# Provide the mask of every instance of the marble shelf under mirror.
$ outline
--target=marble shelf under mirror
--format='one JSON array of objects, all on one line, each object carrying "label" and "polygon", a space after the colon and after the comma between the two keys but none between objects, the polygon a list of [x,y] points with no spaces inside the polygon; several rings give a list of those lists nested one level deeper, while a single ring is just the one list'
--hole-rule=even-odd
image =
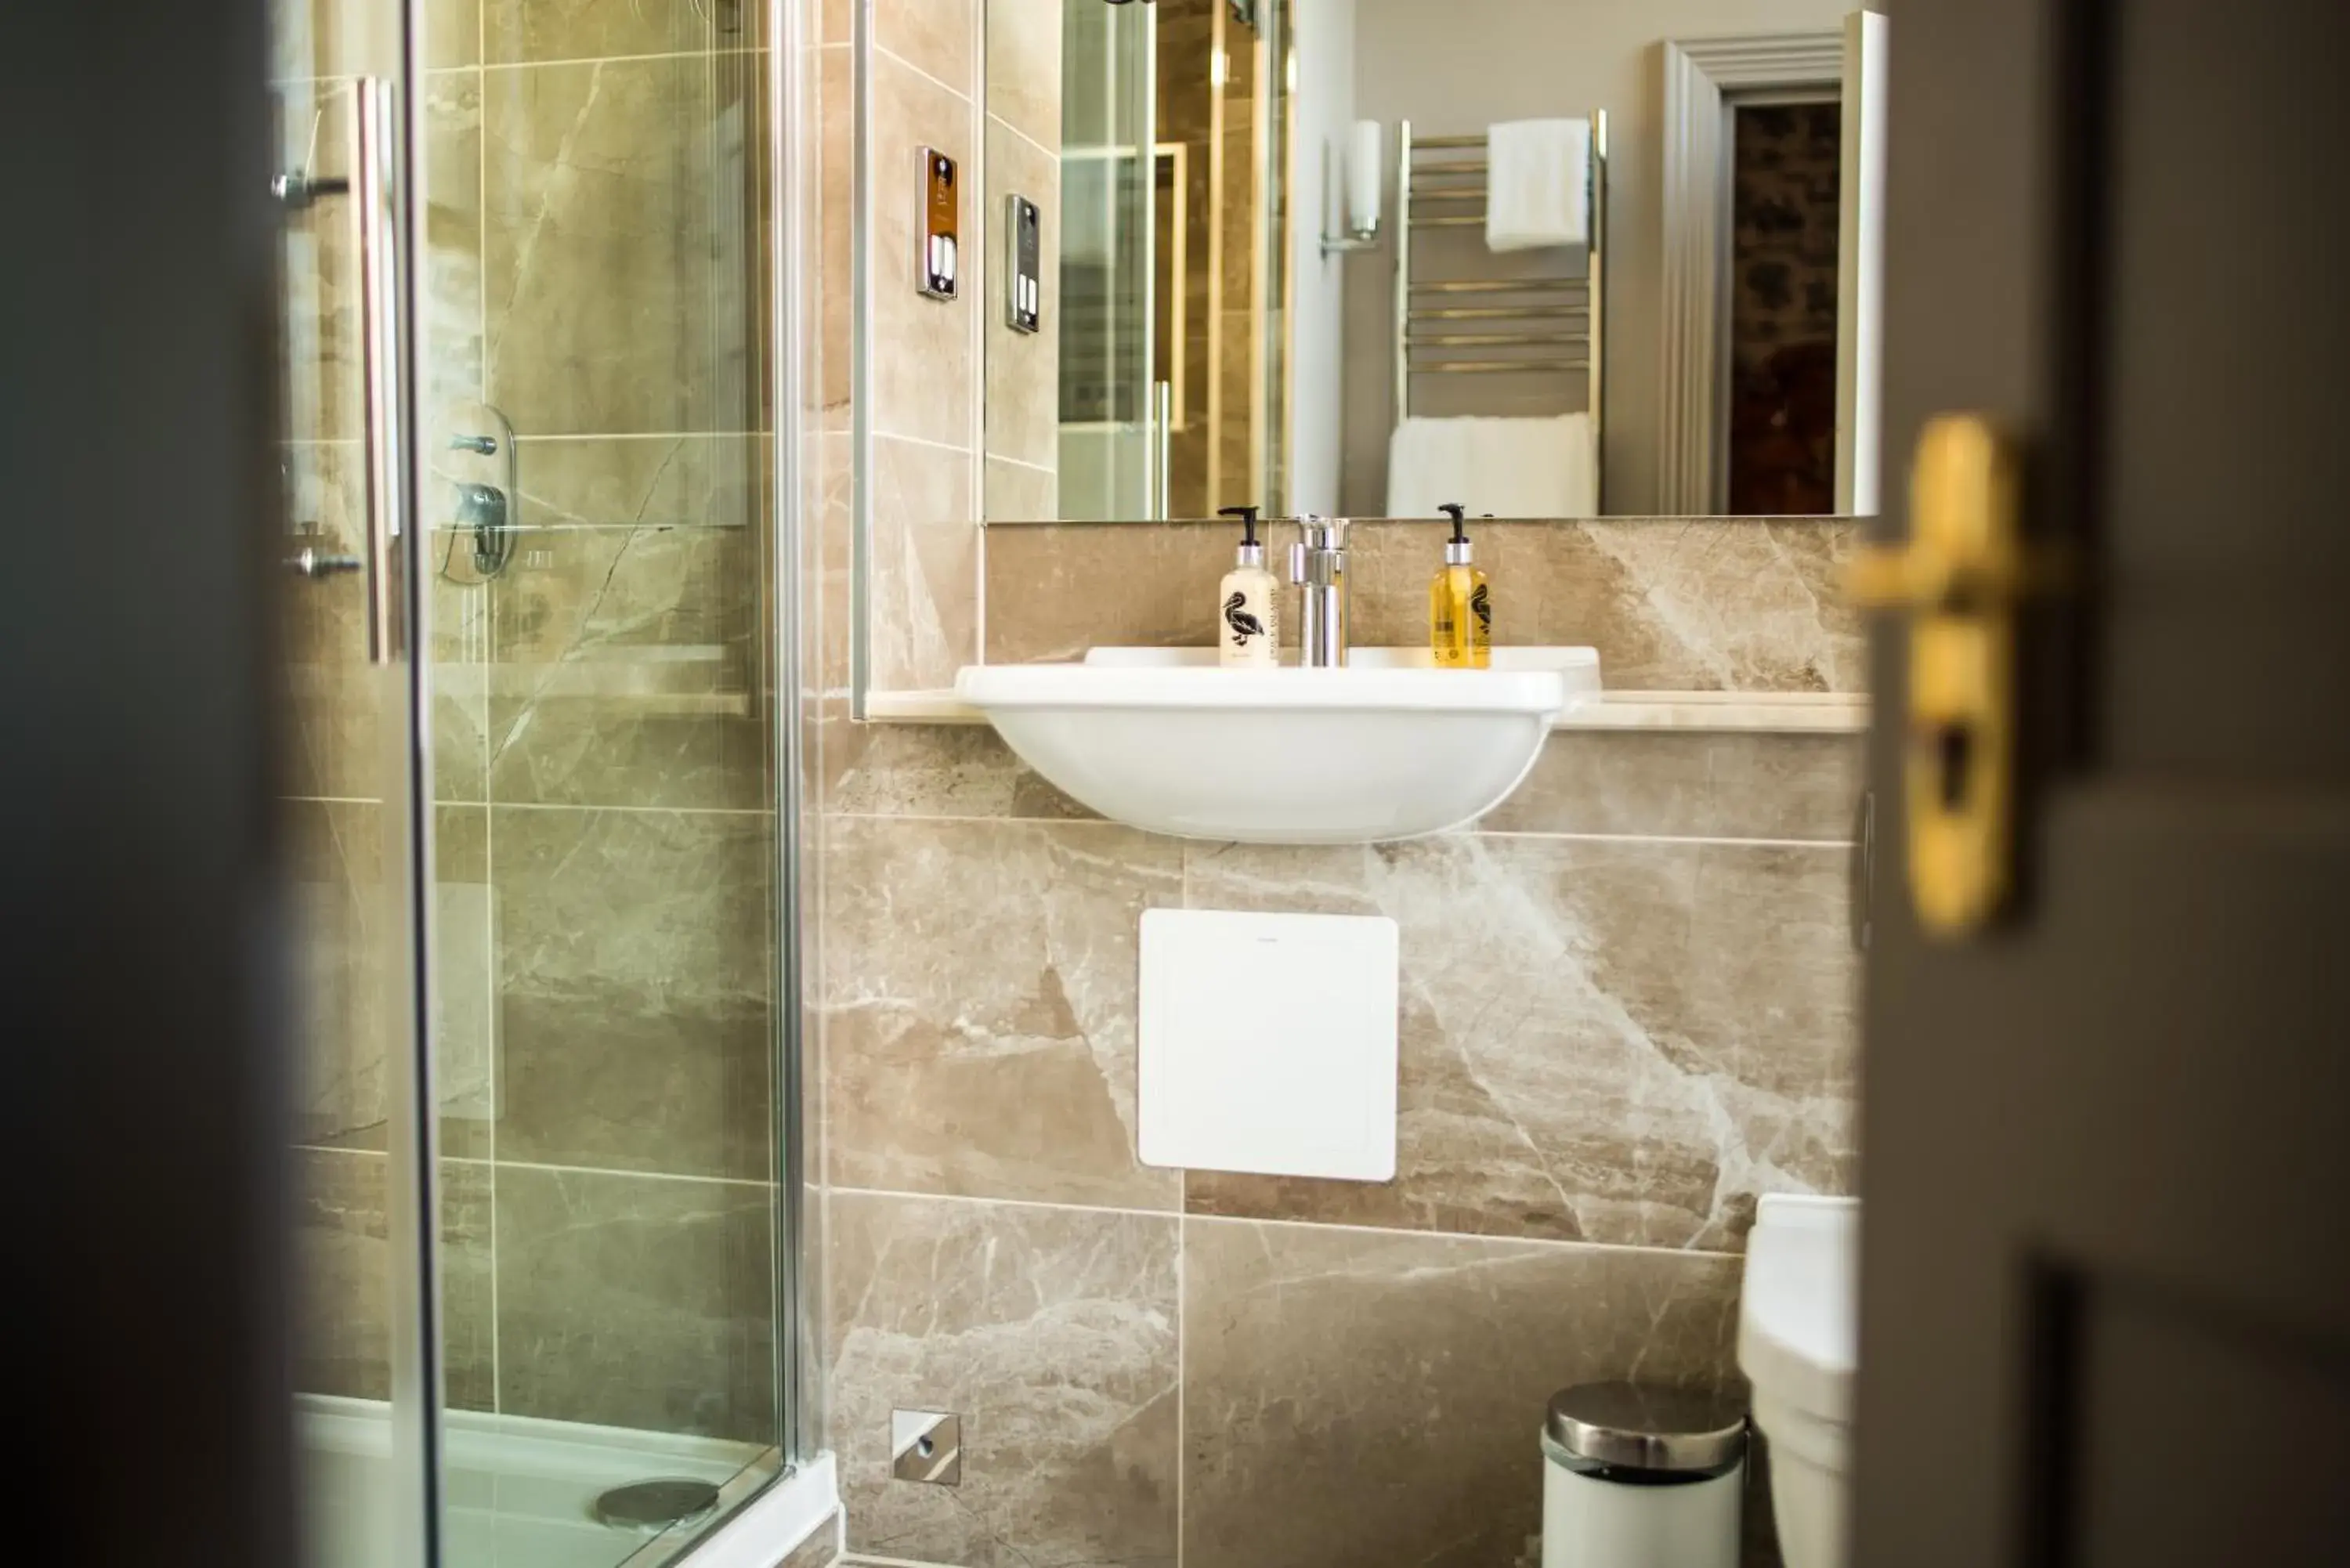
[{"label": "marble shelf under mirror", "polygon": [[[1650,730],[1761,733],[1861,733],[1869,727],[1869,699],[1860,693],[1631,691],[1605,693],[1572,705],[1552,722],[1555,732]],[[985,724],[984,714],[957,698],[951,688],[868,692],[863,717],[867,722],[892,724]]]}]

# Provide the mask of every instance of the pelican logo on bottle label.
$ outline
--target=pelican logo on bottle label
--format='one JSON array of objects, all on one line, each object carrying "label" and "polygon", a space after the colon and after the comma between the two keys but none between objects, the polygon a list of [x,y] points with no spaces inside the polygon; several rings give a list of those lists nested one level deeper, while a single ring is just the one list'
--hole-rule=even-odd
[{"label": "pelican logo on bottle label", "polygon": [[1492,621],[1489,589],[1487,585],[1480,584],[1473,589],[1470,598],[1470,605],[1480,631],[1490,636]]},{"label": "pelican logo on bottle label", "polygon": [[1245,607],[1246,596],[1236,591],[1227,598],[1223,609],[1223,618],[1235,646],[1246,648],[1253,639],[1264,633],[1265,628],[1259,618]]}]

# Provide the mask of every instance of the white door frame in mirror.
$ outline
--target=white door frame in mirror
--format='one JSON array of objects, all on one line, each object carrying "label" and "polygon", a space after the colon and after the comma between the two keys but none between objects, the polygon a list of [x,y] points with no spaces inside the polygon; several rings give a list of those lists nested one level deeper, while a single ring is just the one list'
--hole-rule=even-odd
[{"label": "white door frame in mirror", "polygon": [[1663,45],[1662,263],[1663,301],[1659,514],[1668,515],[1714,515],[1726,509],[1725,421],[1728,403],[1729,244],[1731,235],[1727,161],[1731,154],[1732,99],[1764,92],[1820,89],[1841,95],[1846,60],[1843,27],[1668,41]]},{"label": "white door frame in mirror", "polygon": [[1863,10],[1848,14],[1844,31],[1845,61],[1842,89],[1835,502],[1840,514],[1868,516],[1878,513],[1881,457],[1883,255],[1886,193],[1889,19],[1883,12]]}]

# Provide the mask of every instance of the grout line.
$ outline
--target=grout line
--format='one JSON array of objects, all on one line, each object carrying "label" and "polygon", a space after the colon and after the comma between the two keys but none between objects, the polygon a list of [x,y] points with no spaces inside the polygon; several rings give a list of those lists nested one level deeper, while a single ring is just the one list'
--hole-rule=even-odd
[{"label": "grout line", "polygon": [[[584,1175],[772,1189],[775,1184],[766,1179],[546,1163],[536,1161],[506,1159],[495,1162],[505,1168],[561,1175]],[[450,1157],[455,1163],[476,1165],[491,1163],[481,1159]]]},{"label": "grout line", "polygon": [[[666,441],[704,440],[765,441],[771,432],[755,430],[714,429],[666,431],[556,432],[516,434],[517,448],[536,444],[584,441]],[[358,444],[355,439],[344,444]]]},{"label": "grout line", "polygon": [[1047,1211],[1081,1213],[1159,1220],[1180,1220],[1179,1210],[1149,1210],[1118,1206],[1069,1203],[1035,1199],[1002,1199],[972,1194],[926,1193],[896,1189],[869,1188],[832,1183],[827,1189],[836,1195],[903,1199],[996,1207],[1009,1206]]},{"label": "grout line", "polygon": [[1709,1249],[1667,1247],[1619,1242],[1606,1242],[1451,1231],[1421,1231],[1315,1220],[1220,1215],[1187,1215],[1187,1221],[1202,1224],[1267,1225],[1310,1231],[1330,1231],[1390,1238],[1427,1238],[1593,1252],[1622,1253],[1683,1258],[1741,1259],[1744,1253]]},{"label": "grout line", "polygon": [[[599,522],[588,521],[539,522],[514,524],[513,532],[519,535],[555,535],[631,533],[703,535],[733,534],[745,532],[753,526],[743,522],[711,522],[680,518],[670,520],[650,517],[625,522]],[[436,529],[438,533],[455,531]],[[469,587],[486,585],[464,585]]]},{"label": "grout line", "polygon": [[916,822],[1014,826],[1069,826],[1086,827],[1121,828],[1130,832],[1143,831],[1112,820],[1099,817],[1047,817],[951,814],[931,815],[882,812],[850,812],[828,811],[822,814],[827,820],[885,822]]},{"label": "grout line", "polygon": [[435,806],[487,808],[493,811],[557,812],[568,811],[588,814],[611,814],[771,818],[776,815],[771,808],[649,805],[614,804],[451,799],[434,801]]},{"label": "grout line", "polygon": [[1268,1217],[1200,1214],[963,1194],[930,1193],[835,1185],[829,1190],[835,1194],[1172,1220],[1181,1225],[1254,1225],[1348,1233],[1400,1240],[1421,1239],[1484,1242],[1505,1246],[1706,1259],[1740,1258],[1744,1254],[1711,1249],[1680,1248],[1452,1231],[1434,1231]]},{"label": "grout line", "polygon": [[[443,1155],[440,1157],[441,1163],[478,1168],[502,1168],[562,1175],[583,1175],[772,1189],[776,1184],[765,1179],[546,1163],[532,1161]],[[296,1152],[358,1156],[388,1159],[388,1150],[344,1146],[296,1143],[290,1146]]]},{"label": "grout line", "polygon": [[[971,448],[968,462],[968,514],[976,524],[986,517],[988,421],[984,384],[993,318],[987,303],[995,286],[993,248],[987,242],[993,217],[986,193],[993,189],[993,143],[987,130],[986,86],[989,79],[990,5],[972,6],[969,23],[973,63],[972,91],[967,106],[972,174],[970,189],[982,193],[973,205],[976,234],[982,243],[973,249],[974,308],[968,313],[965,334],[972,364],[978,367],[978,394],[972,398],[967,429]],[[969,588],[975,609],[967,652],[972,660],[983,663],[987,644],[986,537],[983,527],[973,545]]]},{"label": "grout line", "polygon": [[[492,340],[490,331],[490,284],[487,263],[491,158],[486,69],[481,63],[487,59],[488,4],[476,5],[476,170],[474,254],[478,289],[477,312],[479,366],[476,392],[484,408],[497,409],[491,397]],[[507,465],[516,479],[519,487],[519,466]],[[495,1332],[494,1317],[493,1348],[494,1360]],[[518,512],[520,496],[513,498]]]},{"label": "grout line", "polygon": [[1053,160],[1057,166],[1061,161],[1061,153],[1054,149],[1048,148],[1021,127],[1001,114],[990,109],[985,112],[986,119],[1002,126],[1014,137],[1026,143],[1042,156]]},{"label": "grout line", "polygon": [[[1772,848],[1848,851],[1853,846],[1848,840],[1557,832],[1470,829],[1456,836],[1462,838],[1691,846],[1759,849]],[[951,813],[828,810],[820,815],[829,820],[881,821],[1126,828],[1129,831],[1143,832],[1109,818]],[[1332,849],[1367,848],[1368,845],[1325,845],[1300,847]],[[1222,840],[1186,840],[1186,842],[1228,848]]]},{"label": "grout line", "polygon": [[1177,1427],[1177,1448],[1174,1492],[1176,1516],[1174,1568],[1182,1568],[1185,1548],[1188,1388],[1188,1336],[1189,1168],[1179,1172],[1180,1200],[1176,1235],[1177,1246],[1175,1261],[1177,1366],[1175,1387]]},{"label": "grout line", "polygon": [[[497,1128],[504,1110],[499,972],[494,813],[484,805],[484,877],[488,888],[484,939],[487,994],[492,1002],[487,1012],[488,1093],[493,1114],[489,1120],[489,1282],[491,1406],[494,1412],[503,1412],[502,1345],[504,1334],[499,1287]],[[481,610],[482,659],[484,675],[497,646],[494,630],[500,595],[487,591]],[[481,390],[484,407],[496,408],[489,400],[490,356],[488,290],[485,275],[482,291]],[[476,137],[480,151],[480,234],[485,253],[487,228],[489,135]],[[485,701],[483,731],[484,755],[482,774],[485,796],[489,792],[494,759],[490,752],[494,738]],[[485,59],[489,6],[477,6],[478,57]],[[512,470],[519,488],[519,447]]]},{"label": "grout line", "polygon": [[729,48],[672,51],[606,56],[482,62],[479,67],[484,70],[526,70],[555,67],[598,66],[619,63],[640,63],[679,60],[705,61],[764,54],[768,50],[763,46],[745,46]]},{"label": "grout line", "polygon": [[971,106],[973,101],[971,92],[958,88],[910,61],[880,43],[877,40],[871,45],[871,51],[876,57],[887,58],[918,77]]},{"label": "grout line", "polygon": [[1467,836],[1505,839],[1541,839],[1606,843],[1629,843],[1777,848],[1850,849],[1851,840],[1711,836],[1470,829]]},{"label": "grout line", "polygon": [[972,454],[972,448],[919,436],[897,434],[878,428],[872,432],[876,441],[892,441],[968,457]]}]

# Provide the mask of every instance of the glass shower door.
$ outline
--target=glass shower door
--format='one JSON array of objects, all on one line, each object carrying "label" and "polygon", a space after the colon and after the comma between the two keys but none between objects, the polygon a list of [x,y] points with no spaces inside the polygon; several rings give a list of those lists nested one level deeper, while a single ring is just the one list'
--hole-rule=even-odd
[{"label": "glass shower door", "polygon": [[296,1422],[307,1561],[320,1568],[416,1568],[434,1561],[438,1343],[431,1331],[430,1131],[424,1122],[421,859],[432,841],[423,821],[414,639],[404,247],[407,223],[402,13],[390,0],[284,1],[276,16],[274,76],[280,115],[276,170],[261,171],[280,202],[281,466],[288,533],[280,546],[285,814],[289,829],[296,1054],[291,1158],[296,1203]]},{"label": "glass shower door", "polygon": [[277,0],[276,82],[282,247],[285,688],[300,990],[294,1351],[309,1560],[319,1568],[595,1568],[663,1561],[782,1469],[789,1350],[775,1329],[786,1165],[780,1116],[774,560],[762,232],[770,76],[760,5],[546,6],[518,0]]},{"label": "glass shower door", "polygon": [[1156,11],[1152,5],[1103,5],[1097,0],[1066,0],[1064,16],[1059,475],[1062,518],[1072,520],[1141,519],[1166,515],[1166,449],[1175,405],[1154,367],[1158,249],[1156,233],[1160,164],[1156,147]]}]

